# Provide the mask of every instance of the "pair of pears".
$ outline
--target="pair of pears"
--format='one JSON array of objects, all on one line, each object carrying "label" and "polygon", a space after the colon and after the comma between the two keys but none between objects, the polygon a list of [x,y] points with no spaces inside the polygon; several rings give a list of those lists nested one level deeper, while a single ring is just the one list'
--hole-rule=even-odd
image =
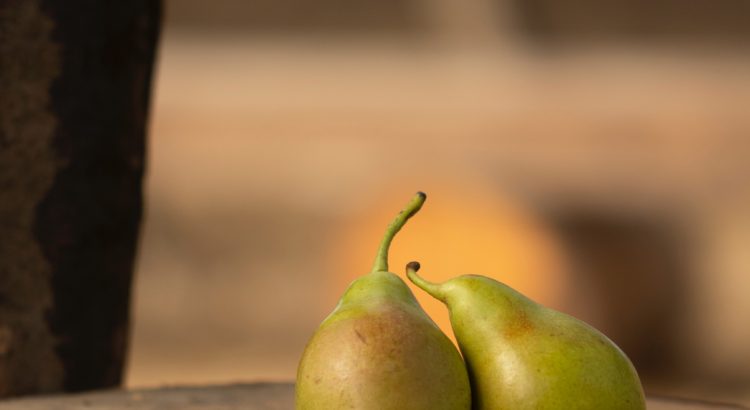
[{"label": "pair of pears", "polygon": [[298,368],[295,403],[298,410],[340,409],[381,410],[453,410],[474,409],[499,410],[552,409],[645,410],[644,394],[636,371],[626,356],[612,341],[592,327],[572,317],[537,304],[504,284],[483,276],[467,275],[458,277],[441,284],[430,283],[416,274],[420,264],[412,262],[407,265],[407,276],[416,285],[448,306],[451,322],[462,356],[452,343],[422,309],[403,280],[388,271],[388,250],[395,235],[410,217],[420,209],[426,198],[420,191],[389,226],[379,249],[372,272],[354,281],[346,291],[334,310],[322,323],[307,345]]}]

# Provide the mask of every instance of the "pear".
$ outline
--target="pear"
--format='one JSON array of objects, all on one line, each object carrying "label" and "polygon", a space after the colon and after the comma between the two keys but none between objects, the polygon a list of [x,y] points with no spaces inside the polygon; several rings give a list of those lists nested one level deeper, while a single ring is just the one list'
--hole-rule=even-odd
[{"label": "pear", "polygon": [[453,410],[470,409],[471,393],[466,367],[456,347],[425,313],[404,281],[388,270],[387,257],[391,241],[407,220],[420,209],[426,198],[425,194],[419,192],[389,226],[383,239],[371,272],[355,280],[346,291],[333,311],[322,323],[306,346],[298,368],[295,395],[295,405],[298,410],[338,409],[383,410],[395,409],[406,410]]},{"label": "pear", "polygon": [[596,329],[573,317],[538,304],[504,284],[484,276],[474,275],[460,276],[439,284],[429,282],[418,276],[419,263],[411,262],[407,267],[407,276],[416,285],[448,306],[453,330],[469,371],[474,409],[487,410],[563,409],[620,410],[645,409],[644,393],[636,370],[623,352],[610,340]]}]

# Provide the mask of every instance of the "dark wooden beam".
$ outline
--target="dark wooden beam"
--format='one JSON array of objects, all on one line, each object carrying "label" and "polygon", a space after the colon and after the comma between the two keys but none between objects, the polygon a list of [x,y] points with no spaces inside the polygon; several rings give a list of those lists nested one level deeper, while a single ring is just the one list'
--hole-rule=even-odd
[{"label": "dark wooden beam", "polygon": [[142,211],[142,184],[146,127],[152,72],[161,13],[158,0],[138,0],[125,2],[86,0],[0,0],[0,397],[58,391],[75,391],[115,386],[120,383],[127,342],[131,278]]}]

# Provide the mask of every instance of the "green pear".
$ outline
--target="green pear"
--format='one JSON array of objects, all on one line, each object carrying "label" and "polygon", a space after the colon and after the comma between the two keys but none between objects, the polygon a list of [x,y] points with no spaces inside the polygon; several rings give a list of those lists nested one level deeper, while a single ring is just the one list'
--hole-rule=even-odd
[{"label": "green pear", "polygon": [[471,393],[466,367],[456,347],[424,312],[403,280],[388,271],[387,257],[391,241],[406,221],[420,209],[427,196],[419,192],[388,228],[377,255],[372,272],[354,281],[345,292],[335,309],[322,323],[306,346],[298,368],[295,395],[295,405],[298,410],[338,409],[381,410],[397,409],[432,410],[469,410],[471,405]]},{"label": "green pear", "polygon": [[416,274],[420,264],[413,262],[407,265],[407,276],[416,285],[447,305],[453,330],[469,370],[474,408],[482,410],[568,409],[585,410],[628,410],[645,409],[644,393],[636,371],[626,355],[610,340],[596,329],[573,317],[538,304],[504,284],[486,277],[475,275],[460,276],[439,284],[428,282]]}]

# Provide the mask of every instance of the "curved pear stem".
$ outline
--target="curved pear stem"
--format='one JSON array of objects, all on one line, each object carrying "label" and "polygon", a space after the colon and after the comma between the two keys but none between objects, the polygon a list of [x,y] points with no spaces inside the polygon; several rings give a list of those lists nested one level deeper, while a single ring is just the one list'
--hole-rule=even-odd
[{"label": "curved pear stem", "polygon": [[388,271],[388,252],[392,241],[397,232],[402,228],[406,221],[419,211],[426,199],[426,194],[422,192],[417,192],[416,194],[407,205],[390,224],[387,229],[384,237],[380,245],[372,270],[372,272],[383,271]]},{"label": "curved pear stem", "polygon": [[445,301],[445,295],[442,289],[442,285],[428,281],[419,276],[416,272],[421,268],[419,262],[413,261],[406,264],[406,274],[410,281],[438,300]]}]

